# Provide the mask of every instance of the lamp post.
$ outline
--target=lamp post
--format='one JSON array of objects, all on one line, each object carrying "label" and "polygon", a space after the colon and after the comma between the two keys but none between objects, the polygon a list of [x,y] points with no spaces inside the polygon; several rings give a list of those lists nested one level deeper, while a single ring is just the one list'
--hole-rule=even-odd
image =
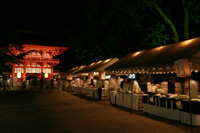
[{"label": "lamp post", "polygon": [[191,101],[191,91],[190,84],[190,80],[189,76],[191,76],[191,71],[188,59],[181,59],[179,60],[178,60],[174,62],[176,70],[176,73],[177,77],[186,77],[188,79],[189,95],[189,102],[190,118],[190,123],[191,133],[192,131],[192,116]]}]

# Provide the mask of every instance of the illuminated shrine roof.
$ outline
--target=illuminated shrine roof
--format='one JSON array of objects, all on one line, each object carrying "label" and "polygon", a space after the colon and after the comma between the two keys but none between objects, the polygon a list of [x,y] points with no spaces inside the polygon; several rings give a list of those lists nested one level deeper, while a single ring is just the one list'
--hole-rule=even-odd
[{"label": "illuminated shrine roof", "polygon": [[62,47],[48,46],[37,45],[29,44],[23,44],[23,48],[24,46],[23,50],[26,52],[32,50],[38,51],[49,52],[53,54],[54,55],[58,55],[65,52],[70,48],[66,47]]},{"label": "illuminated shrine roof", "polygon": [[[65,47],[53,46],[47,46],[39,45],[27,44],[23,44],[23,49],[21,49],[25,52],[32,51],[30,50],[36,51],[41,53],[43,52],[48,53],[53,56],[55,56],[61,54],[65,52],[69,49],[69,47]],[[9,47],[12,49],[13,54],[17,54],[21,51],[18,51],[14,46],[12,47],[13,46]]]}]

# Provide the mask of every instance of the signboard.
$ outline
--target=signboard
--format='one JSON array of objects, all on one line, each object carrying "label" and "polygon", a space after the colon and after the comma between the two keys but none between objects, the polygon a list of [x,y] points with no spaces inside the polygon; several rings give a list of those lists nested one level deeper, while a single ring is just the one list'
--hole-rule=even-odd
[{"label": "signboard", "polygon": [[189,62],[187,59],[182,59],[178,60],[174,62],[176,70],[177,77],[182,77],[191,76],[191,72]]}]

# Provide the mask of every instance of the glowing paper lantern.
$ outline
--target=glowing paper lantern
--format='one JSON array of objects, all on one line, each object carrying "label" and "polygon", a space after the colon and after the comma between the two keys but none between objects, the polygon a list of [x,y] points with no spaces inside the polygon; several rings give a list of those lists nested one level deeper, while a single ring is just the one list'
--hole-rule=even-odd
[{"label": "glowing paper lantern", "polygon": [[48,73],[45,73],[45,78],[48,78]]},{"label": "glowing paper lantern", "polygon": [[17,73],[17,78],[21,78],[21,73]]}]

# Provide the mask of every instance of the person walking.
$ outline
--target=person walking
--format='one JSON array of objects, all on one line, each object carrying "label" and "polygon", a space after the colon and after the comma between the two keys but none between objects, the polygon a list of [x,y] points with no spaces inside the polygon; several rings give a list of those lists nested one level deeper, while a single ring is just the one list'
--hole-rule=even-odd
[{"label": "person walking", "polygon": [[175,77],[174,76],[170,76],[168,83],[168,93],[170,93],[174,94],[175,92]]},{"label": "person walking", "polygon": [[199,82],[193,79],[189,79],[190,81],[190,88],[189,90],[189,85],[188,81],[185,82],[184,87],[184,93],[189,96],[189,91],[190,89],[191,98],[198,98],[199,88]]}]

